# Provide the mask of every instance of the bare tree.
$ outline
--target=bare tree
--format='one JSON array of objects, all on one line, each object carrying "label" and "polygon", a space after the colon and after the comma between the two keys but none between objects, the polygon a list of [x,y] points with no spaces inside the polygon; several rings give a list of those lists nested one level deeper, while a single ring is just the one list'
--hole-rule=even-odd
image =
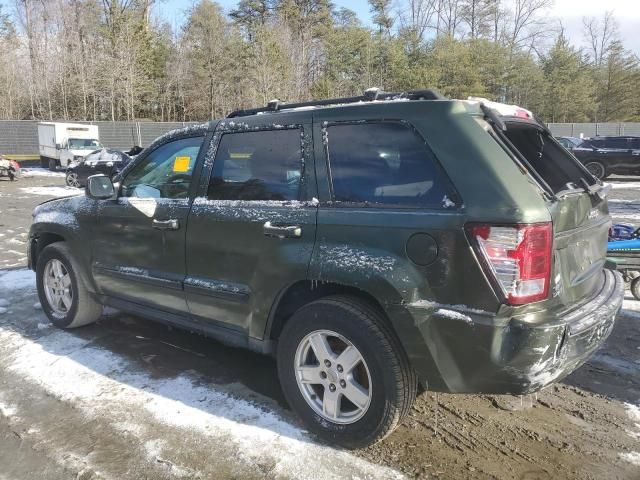
[{"label": "bare tree", "polygon": [[511,25],[508,40],[508,45],[512,51],[517,48],[530,45],[539,37],[548,33],[549,24],[546,18],[543,14],[552,6],[553,0],[511,0],[510,10],[511,18]]},{"label": "bare tree", "polygon": [[426,32],[431,28],[435,28],[433,21],[437,13],[438,0],[408,0],[404,6],[400,8],[399,17],[401,30],[409,33],[413,42],[417,45],[424,43]]},{"label": "bare tree", "polygon": [[597,68],[601,67],[609,49],[616,37],[618,28],[613,11],[607,11],[601,20],[594,17],[587,18],[583,18],[584,35],[589,44],[593,63]]}]

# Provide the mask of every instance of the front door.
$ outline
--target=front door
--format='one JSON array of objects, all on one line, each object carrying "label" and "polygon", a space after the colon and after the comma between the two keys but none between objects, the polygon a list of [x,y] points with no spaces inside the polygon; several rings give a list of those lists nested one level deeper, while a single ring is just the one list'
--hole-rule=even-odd
[{"label": "front door", "polygon": [[93,238],[93,255],[92,268],[98,287],[104,294],[165,310],[187,312],[182,285],[185,274],[185,241],[186,223],[190,207],[190,197],[192,172],[203,141],[203,135],[178,139],[162,144],[138,161],[125,176],[122,182],[117,200],[101,202]]},{"label": "front door", "polygon": [[288,286],[306,278],[315,238],[316,224],[315,180],[311,158],[311,125],[296,124],[294,115],[283,114],[279,126],[259,124],[259,119],[243,119],[243,128],[220,125],[214,137],[217,147],[215,158],[207,158],[204,165],[214,164],[190,213],[187,240],[187,275],[184,286],[189,309],[196,320],[212,325],[222,326],[261,339],[273,300]]}]

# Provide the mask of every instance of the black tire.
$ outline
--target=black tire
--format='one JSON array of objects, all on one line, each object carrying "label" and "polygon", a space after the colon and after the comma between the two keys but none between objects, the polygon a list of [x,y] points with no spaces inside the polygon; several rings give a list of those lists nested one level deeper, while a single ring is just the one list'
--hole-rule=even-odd
[{"label": "black tire", "polygon": [[[78,268],[77,264],[70,252],[68,245],[63,242],[57,242],[47,246],[38,256],[36,272],[37,291],[42,308],[52,324],[60,328],[67,329],[80,327],[97,321],[101,316],[103,307],[91,297],[84,284],[77,274]],[[69,274],[73,296],[72,303],[67,313],[63,315],[56,313],[48,301],[45,293],[43,280],[46,264],[53,259],[60,260]]]},{"label": "black tire", "polygon": [[585,163],[586,169],[595,177],[601,180],[605,179],[609,174],[604,164],[599,161],[594,160],[590,160]]},{"label": "black tire", "polygon": [[[361,448],[382,440],[394,430],[409,411],[415,399],[417,391],[417,378],[399,341],[390,329],[382,313],[367,303],[357,298],[348,296],[330,296],[307,304],[294,313],[285,326],[279,338],[277,353],[278,372],[282,388],[289,405],[302,420],[308,429],[327,442],[349,448]],[[296,380],[295,367],[296,350],[307,335],[318,330],[330,330],[343,336],[358,349],[367,365],[371,377],[370,402],[365,414],[352,424],[335,423],[322,417],[307,403]]]},{"label": "black tire", "polygon": [[10,171],[8,173],[10,181],[14,181],[16,177],[14,172]]},{"label": "black tire", "polygon": [[48,163],[49,169],[49,170],[53,172],[57,171],[57,161],[54,159],[50,158]]},{"label": "black tire", "polygon": [[632,279],[629,287],[631,292],[635,299],[640,300],[640,276],[639,276]]}]

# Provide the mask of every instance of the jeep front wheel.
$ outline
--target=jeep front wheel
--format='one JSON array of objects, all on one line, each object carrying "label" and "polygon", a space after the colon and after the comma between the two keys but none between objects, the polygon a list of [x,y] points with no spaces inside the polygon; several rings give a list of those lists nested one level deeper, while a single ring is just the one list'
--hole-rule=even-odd
[{"label": "jeep front wheel", "polygon": [[299,309],[286,324],[278,342],[278,372],[285,396],[293,410],[298,414],[309,429],[327,442],[350,448],[364,447],[380,440],[390,434],[408,412],[415,398],[417,386],[416,377],[399,342],[389,329],[382,314],[367,303],[355,298],[344,296],[332,296],[315,301]]},{"label": "jeep front wheel", "polygon": [[47,246],[38,256],[36,272],[36,280],[39,299],[43,310],[53,325],[62,328],[75,328],[97,321],[102,313],[102,306],[92,298],[77,274],[78,268],[65,242],[58,242]]}]

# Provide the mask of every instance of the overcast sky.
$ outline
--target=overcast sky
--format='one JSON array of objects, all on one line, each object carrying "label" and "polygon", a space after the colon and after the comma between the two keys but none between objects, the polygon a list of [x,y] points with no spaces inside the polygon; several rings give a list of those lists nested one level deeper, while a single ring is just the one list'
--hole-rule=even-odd
[{"label": "overcast sky", "polygon": [[[555,0],[555,4],[549,13],[550,18],[561,20],[572,43],[580,46],[584,45],[582,22],[583,16],[602,18],[607,10],[613,10],[619,26],[620,35],[626,47],[640,56],[640,0]],[[163,17],[176,24],[181,24],[184,17],[184,12],[193,4],[193,0],[161,0],[159,11]],[[369,3],[365,0],[332,0],[337,7],[346,7],[355,11],[364,23],[370,23],[371,17]],[[217,0],[228,11],[237,4],[237,0]]]}]

